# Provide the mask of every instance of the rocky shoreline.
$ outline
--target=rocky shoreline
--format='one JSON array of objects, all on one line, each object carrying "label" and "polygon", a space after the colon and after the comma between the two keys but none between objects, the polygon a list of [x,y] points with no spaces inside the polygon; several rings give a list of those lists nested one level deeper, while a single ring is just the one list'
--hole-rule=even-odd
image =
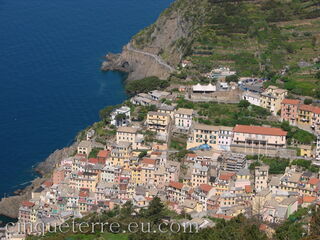
[{"label": "rocky shoreline", "polygon": [[75,142],[68,147],[54,151],[52,154],[50,154],[46,160],[38,164],[34,170],[42,176],[34,179],[30,185],[21,190],[15,190],[16,195],[4,198],[1,199],[0,204],[0,214],[12,218],[17,218],[20,205],[22,201],[29,200],[31,196],[32,191],[42,185],[43,182],[49,179],[54,168],[56,164],[62,160],[62,159],[71,155],[75,152],[76,148],[77,142]]},{"label": "rocky shoreline", "polygon": [[136,80],[141,79],[146,77],[155,76],[161,79],[165,79],[169,76],[172,71],[172,69],[165,63],[160,62],[157,58],[160,58],[157,55],[149,52],[133,49],[131,46],[131,42],[124,47],[122,52],[118,54],[110,53],[106,54],[106,61],[103,62],[101,68],[102,71],[118,71],[128,73],[127,80]]}]

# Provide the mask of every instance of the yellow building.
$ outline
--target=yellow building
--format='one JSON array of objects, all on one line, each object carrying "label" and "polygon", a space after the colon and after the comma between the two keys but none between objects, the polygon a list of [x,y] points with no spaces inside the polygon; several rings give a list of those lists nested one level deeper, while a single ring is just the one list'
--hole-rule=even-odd
[{"label": "yellow building", "polygon": [[110,161],[113,166],[122,166],[124,167],[130,160],[132,149],[132,144],[129,142],[120,142],[116,144],[113,144],[112,147],[110,157],[111,158]]},{"label": "yellow building", "polygon": [[100,179],[100,178],[99,174],[87,172],[78,172],[80,173],[73,174],[71,175],[70,180],[70,187],[75,189],[79,190],[83,188],[87,189],[92,192],[95,192],[96,190],[96,186]]},{"label": "yellow building", "polygon": [[299,155],[305,157],[313,157],[313,155],[312,146],[310,145],[299,145],[300,153]]},{"label": "yellow building", "polygon": [[189,149],[205,144],[207,144],[214,149],[218,149],[218,140],[220,127],[218,126],[213,126],[202,124],[194,124],[194,125],[191,130],[191,133],[188,139],[187,144],[187,149]]},{"label": "yellow building", "polygon": [[159,133],[163,133],[167,134],[168,132],[169,127],[170,123],[170,119],[171,119],[169,114],[158,112],[148,112],[147,116],[147,120],[146,123],[148,127],[148,130]]},{"label": "yellow building", "polygon": [[277,114],[281,109],[281,103],[285,98],[287,96],[288,92],[287,90],[281,89],[275,86],[270,86],[261,94],[260,101],[261,107],[262,107],[269,110],[273,115],[277,115]]}]

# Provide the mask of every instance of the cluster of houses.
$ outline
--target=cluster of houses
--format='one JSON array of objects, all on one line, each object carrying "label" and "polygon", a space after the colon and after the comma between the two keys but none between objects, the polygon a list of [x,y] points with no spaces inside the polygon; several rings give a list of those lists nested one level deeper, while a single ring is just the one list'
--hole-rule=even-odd
[{"label": "cluster of houses", "polygon": [[[230,219],[240,214],[248,216],[257,216],[266,223],[278,223],[285,220],[301,206],[317,205],[320,195],[320,180],[318,174],[306,171],[296,166],[287,167],[284,174],[276,175],[269,174],[269,166],[263,165],[249,170],[250,161],[246,155],[259,155],[278,156],[280,152],[286,151],[286,140],[287,132],[279,128],[260,126],[237,125],[233,127],[204,125],[193,121],[197,111],[163,104],[162,99],[175,99],[169,92],[153,91],[146,94],[139,94],[130,100],[132,104],[145,106],[152,105],[157,106],[155,111],[148,112],[145,121],[133,126],[129,107],[123,106],[113,111],[110,116],[111,124],[116,125],[116,136],[98,149],[93,132],[89,129],[86,140],[79,142],[76,155],[64,159],[57,164],[50,179],[32,192],[32,198],[28,201],[22,202],[19,212],[19,222],[36,224],[41,222],[48,229],[55,224],[60,224],[73,217],[82,217],[89,213],[111,210],[116,206],[120,206],[130,200],[137,211],[147,206],[156,195],[173,211],[189,214],[193,218],[202,218],[208,216],[216,218]],[[310,125],[314,120],[314,114],[319,114],[317,108],[308,106],[308,114],[305,106],[296,101],[285,99],[286,91],[270,86],[259,98],[259,105],[269,109],[273,114],[281,110],[283,120],[295,120],[292,124],[298,123],[308,116]],[[179,161],[173,158],[170,146],[172,133],[188,134],[186,149],[190,152]],[[30,226],[25,232],[9,231],[6,239],[23,239],[26,234],[38,234]],[[154,140],[145,141],[149,134],[154,133]],[[244,98],[253,104],[257,101]],[[319,155],[320,143],[319,137],[318,147]]]}]

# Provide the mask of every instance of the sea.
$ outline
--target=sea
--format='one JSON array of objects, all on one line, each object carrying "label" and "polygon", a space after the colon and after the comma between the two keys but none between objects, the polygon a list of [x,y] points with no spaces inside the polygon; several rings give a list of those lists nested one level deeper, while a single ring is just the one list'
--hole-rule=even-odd
[{"label": "sea", "polygon": [[99,110],[106,106],[120,103],[127,98],[124,88],[125,75],[118,72],[101,72],[100,67],[106,53],[111,52],[120,52],[122,48],[138,31],[154,22],[162,11],[174,0],[28,0],[0,0],[0,151],[0,197],[12,195],[15,190],[25,187],[36,177],[33,168],[55,150],[62,148],[72,143],[76,134],[99,119],[98,114]]}]

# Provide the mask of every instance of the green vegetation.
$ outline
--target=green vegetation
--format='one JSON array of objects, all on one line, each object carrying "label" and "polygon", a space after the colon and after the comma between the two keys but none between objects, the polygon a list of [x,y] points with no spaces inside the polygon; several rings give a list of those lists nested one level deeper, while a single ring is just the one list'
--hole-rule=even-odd
[{"label": "green vegetation", "polygon": [[[27,238],[28,240],[45,239],[49,240],[68,239],[92,239],[137,240],[174,240],[178,239],[191,240],[202,240],[209,239],[216,240],[229,239],[240,240],[244,239],[249,240],[268,240],[265,234],[259,231],[258,227],[254,221],[248,219],[241,215],[234,218],[227,222],[224,220],[216,220],[216,226],[211,228],[201,229],[198,233],[196,229],[194,229],[192,234],[188,228],[185,234],[182,229],[179,233],[174,232],[170,232],[170,226],[162,225],[162,230],[166,231],[163,233],[159,232],[158,225],[162,220],[165,217],[173,219],[180,219],[188,215],[183,213],[179,215],[167,209],[163,204],[158,197],[155,197],[146,209],[136,212],[131,202],[129,201],[124,204],[121,208],[117,207],[111,211],[98,214],[91,214],[81,219],[76,219],[76,224],[86,222],[90,226],[94,223],[113,223],[113,222],[121,224],[121,229],[128,229],[128,224],[134,222],[141,226],[142,223],[146,224],[151,222],[151,233],[147,233],[144,231],[148,228],[145,227],[143,232],[141,228],[142,227],[134,228],[138,232],[125,234],[121,233],[117,234],[106,233],[101,233],[101,224],[97,224],[93,233],[87,228],[82,228],[85,233],[79,234],[72,232],[72,223],[69,228],[64,228],[65,233],[48,233],[41,237],[31,236]],[[153,234],[153,230],[157,230],[157,232]],[[131,215],[135,212],[135,216]],[[172,229],[177,230],[177,228]]]},{"label": "green vegetation", "polygon": [[313,165],[312,166],[312,161],[304,159],[295,159],[297,160],[293,160],[290,165],[296,165],[302,167],[306,170],[308,170],[316,173],[319,172],[319,168]]},{"label": "green vegetation", "polygon": [[269,173],[272,174],[282,174],[285,172],[285,168],[290,165],[290,161],[291,160],[277,157],[270,157],[262,155],[258,156],[259,155],[252,155],[254,156],[248,155],[247,154],[247,159],[250,160],[257,160],[250,164],[249,169],[253,171],[256,166],[261,166],[262,164],[263,163],[269,166]]},{"label": "green vegetation", "polygon": [[158,89],[158,90],[163,89],[169,86],[169,82],[165,80],[160,80],[159,78],[155,77],[149,77],[139,80],[131,81],[127,82],[126,86],[125,87],[126,91],[131,95],[133,95],[139,93],[146,93],[150,91]]},{"label": "green vegetation", "polygon": [[234,126],[237,124],[244,124],[251,125],[249,124],[261,125],[266,123],[266,118],[271,115],[267,110],[257,106],[253,105],[249,106],[247,101],[242,101],[238,104],[221,104],[213,102],[203,103],[194,103],[180,98],[177,102],[179,107],[187,108],[191,108],[197,110],[200,117],[198,119],[199,123],[211,125],[215,125]]},{"label": "green vegetation", "polygon": [[89,155],[89,158],[96,158],[98,153],[99,153],[100,150],[103,150],[103,148],[93,148]]},{"label": "green vegetation", "polygon": [[[138,33],[134,38],[135,47],[142,48],[152,47],[159,35],[164,33],[162,27],[168,18],[173,19],[178,15],[183,28],[188,34],[179,38],[173,34],[167,38],[173,39],[166,44],[162,44],[159,53],[166,61],[169,53],[174,54],[176,59],[181,55],[193,63],[184,69],[182,75],[177,74],[173,77],[184,81],[187,75],[200,79],[202,73],[209,72],[213,67],[228,66],[237,71],[238,76],[264,76],[272,79],[272,83],[287,89],[293,93],[320,97],[320,81],[319,64],[316,60],[320,49],[318,30],[320,26],[320,8],[317,0],[290,0],[240,1],[230,0],[226,1],[216,0],[177,0],[166,10],[161,15],[159,21]],[[279,73],[286,68],[286,76],[284,77]]]}]

